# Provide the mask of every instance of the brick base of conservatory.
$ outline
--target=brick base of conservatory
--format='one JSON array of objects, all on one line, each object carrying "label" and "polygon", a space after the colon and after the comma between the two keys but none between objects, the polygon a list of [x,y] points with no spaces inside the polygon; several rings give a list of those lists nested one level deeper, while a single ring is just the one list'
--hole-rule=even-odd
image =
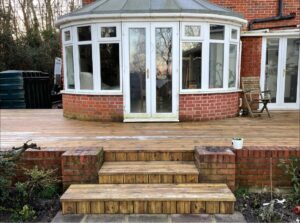
[{"label": "brick base of conservatory", "polygon": [[63,111],[65,117],[83,120],[106,121],[123,121],[123,96],[89,95],[63,94]]},{"label": "brick base of conservatory", "polygon": [[239,104],[240,92],[235,92],[233,93],[228,93],[206,94],[194,94],[180,95],[179,104],[179,117],[180,121],[193,121],[210,120],[226,118],[233,117],[237,116],[239,108]]},{"label": "brick base of conservatory", "polygon": [[[210,120],[234,117],[238,115],[239,101],[240,93],[237,92],[233,93],[202,94],[179,95],[179,121],[195,121]],[[63,97],[63,101],[64,117],[73,118],[83,120],[106,121],[123,121],[123,96],[88,95],[64,94]]]}]

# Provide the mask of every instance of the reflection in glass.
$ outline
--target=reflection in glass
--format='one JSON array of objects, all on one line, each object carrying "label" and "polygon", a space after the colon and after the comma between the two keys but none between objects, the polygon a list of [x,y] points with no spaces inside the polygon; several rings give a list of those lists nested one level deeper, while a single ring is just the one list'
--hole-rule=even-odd
[{"label": "reflection in glass", "polygon": [[265,83],[264,90],[270,90],[271,98],[271,102],[275,103],[276,101],[277,87],[278,65],[279,43],[279,40],[278,38],[276,39],[267,39],[266,60],[265,79]]},{"label": "reflection in glass", "polygon": [[91,90],[93,89],[93,71],[92,52],[92,45],[88,44],[89,45],[79,45],[79,49],[80,67],[80,89]]},{"label": "reflection in glass", "polygon": [[103,38],[112,37],[116,37],[117,35],[116,31],[116,27],[101,27],[101,37]]},{"label": "reflection in glass", "polygon": [[233,44],[230,44],[229,64],[229,81],[228,86],[229,88],[234,87],[236,87],[236,83],[237,65],[237,45]]},{"label": "reflection in glass", "polygon": [[224,44],[222,43],[210,43],[210,47],[209,72],[209,88],[222,88],[223,86],[223,78],[224,50]]},{"label": "reflection in glass", "polygon": [[182,44],[182,88],[185,89],[200,89],[201,87],[202,55],[202,44],[197,42],[185,42],[183,43]]},{"label": "reflection in glass", "polygon": [[146,111],[146,53],[146,32],[145,28],[129,28],[129,61],[130,83],[130,113],[145,113]]},{"label": "reflection in glass", "polygon": [[210,39],[219,40],[224,40],[224,33],[225,27],[221,25],[210,25]]},{"label": "reflection in glass", "polygon": [[232,29],[231,32],[231,39],[237,40],[237,30],[236,29]]},{"label": "reflection in glass", "polygon": [[78,34],[78,41],[90,41],[91,39],[91,26],[82,26],[84,27],[79,27],[77,28]]},{"label": "reflection in glass", "polygon": [[190,37],[199,37],[200,35],[200,26],[191,26],[187,25],[186,27],[185,25],[185,36]]},{"label": "reflection in glass", "polygon": [[66,56],[66,62],[67,80],[67,88],[70,89],[75,89],[74,74],[74,69],[73,52],[73,46],[68,46],[65,48]]},{"label": "reflection in glass", "polygon": [[70,31],[65,31],[64,34],[64,40],[66,41],[70,41],[71,39],[71,35]]},{"label": "reflection in glass", "polygon": [[287,103],[296,103],[297,99],[297,91],[298,79],[299,53],[300,40],[298,39],[288,39],[287,42],[287,47],[286,64],[285,81],[285,85],[284,102]]},{"label": "reflection in glass", "polygon": [[108,44],[100,44],[100,56],[101,78],[101,89],[104,90],[119,90],[120,88],[120,77],[119,56],[119,44],[117,43],[112,43]]},{"label": "reflection in glass", "polygon": [[156,28],[155,31],[156,56],[156,113],[165,113],[172,112],[172,28]]}]

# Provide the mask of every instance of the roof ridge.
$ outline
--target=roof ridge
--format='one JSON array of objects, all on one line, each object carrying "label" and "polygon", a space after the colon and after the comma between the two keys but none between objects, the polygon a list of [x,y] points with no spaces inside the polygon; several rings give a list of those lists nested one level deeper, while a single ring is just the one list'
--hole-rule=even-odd
[{"label": "roof ridge", "polygon": [[204,8],[208,10],[209,8],[206,6],[202,4],[203,3],[197,0],[191,0],[199,4]]},{"label": "roof ridge", "polygon": [[125,6],[128,2],[128,0],[125,0],[123,6],[122,5],[121,10],[123,10]]},{"label": "roof ridge", "polygon": [[182,11],[182,9],[179,5],[177,1],[178,0],[173,0],[173,1],[179,10]]}]

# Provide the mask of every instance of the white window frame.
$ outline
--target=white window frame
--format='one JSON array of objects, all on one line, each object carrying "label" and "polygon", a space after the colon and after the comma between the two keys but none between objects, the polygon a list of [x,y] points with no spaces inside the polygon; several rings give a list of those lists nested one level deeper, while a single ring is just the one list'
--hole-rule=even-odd
[{"label": "white window frame", "polygon": [[[197,22],[182,22],[181,25],[181,39],[184,40],[190,41],[194,40],[196,41],[203,40],[203,29],[202,27],[203,23]],[[200,28],[200,36],[186,36],[185,33],[185,27],[188,26],[199,26]]]},{"label": "white window frame", "polygon": [[[107,42],[114,41],[120,41],[121,37],[121,24],[119,23],[100,23],[102,24],[97,24],[98,26],[97,25],[97,30],[98,40],[103,41],[109,41]],[[106,28],[108,27],[116,27],[116,37],[101,37],[101,28]]]},{"label": "white window frame", "polygon": [[[122,77],[122,55],[121,32],[121,23],[93,23],[89,24],[84,24],[76,26],[69,27],[62,29],[63,37],[62,36],[63,50],[63,58],[65,62],[66,59],[65,47],[73,45],[74,78],[75,84],[75,89],[68,89],[67,84],[67,68],[64,64],[64,92],[74,94],[99,95],[122,95],[123,86]],[[119,45],[120,81],[120,90],[101,90],[101,80],[100,47],[100,43],[118,43]],[[92,49],[93,75],[93,89],[80,89],[80,67],[79,46],[81,45],[91,45]],[[91,40],[87,41],[78,41],[78,27],[84,27],[89,25],[91,28]],[[111,27],[116,25],[117,37],[101,38],[101,27]],[[65,41],[64,34],[66,31],[70,31],[71,35],[71,41]]]},{"label": "white window frame", "polygon": [[[235,92],[240,91],[239,86],[240,72],[239,67],[239,63],[241,54],[240,47],[240,27],[226,24],[219,23],[197,22],[182,22],[180,28],[181,26],[180,45],[180,94],[187,94],[220,93]],[[195,89],[183,89],[182,82],[182,42],[197,42],[202,43],[202,69],[201,84],[201,88]],[[223,84],[223,88],[209,88],[209,67],[210,47],[210,43],[221,43],[224,45]],[[236,44],[237,46],[236,78],[236,82],[235,87],[229,88],[229,56],[230,44]],[[220,25],[224,26],[224,40],[218,40],[210,39],[210,25]],[[194,37],[186,37],[184,34],[184,27],[188,25],[197,25],[201,26],[201,36],[196,38]],[[231,39],[231,30],[233,29],[237,30],[237,39]]]},{"label": "white window frame", "polygon": [[[229,32],[230,38],[228,56],[230,53],[230,45],[236,45],[237,49],[236,67],[236,82],[234,87],[229,87],[229,63],[228,66],[228,75],[227,88],[230,89],[235,89],[239,88],[239,84],[240,75],[239,64],[241,51],[240,48],[240,29],[235,28],[237,27],[229,26],[230,31]],[[233,39],[232,36],[232,30],[236,30],[237,32],[237,39]]]},{"label": "white window frame", "polygon": [[[73,42],[73,36],[72,27],[67,28],[63,29],[62,34],[62,40],[63,44],[72,44]],[[70,40],[66,41],[65,38],[65,34],[66,32],[70,32]]]}]

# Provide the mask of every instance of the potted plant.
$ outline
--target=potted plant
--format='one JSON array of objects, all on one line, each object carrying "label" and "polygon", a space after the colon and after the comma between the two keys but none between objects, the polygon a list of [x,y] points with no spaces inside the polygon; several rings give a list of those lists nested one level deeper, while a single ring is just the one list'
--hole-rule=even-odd
[{"label": "potted plant", "polygon": [[233,138],[232,139],[232,145],[234,149],[242,149],[243,147],[243,145],[244,139],[240,137],[235,137]]}]

